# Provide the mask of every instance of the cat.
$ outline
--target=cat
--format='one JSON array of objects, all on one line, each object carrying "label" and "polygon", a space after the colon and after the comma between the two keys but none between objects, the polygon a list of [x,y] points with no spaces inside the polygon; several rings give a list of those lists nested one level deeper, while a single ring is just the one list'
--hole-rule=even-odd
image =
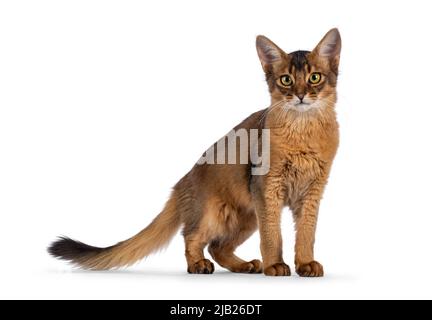
[{"label": "cat", "polygon": [[[93,247],[63,236],[49,246],[48,251],[52,256],[66,260],[84,269],[103,270],[131,265],[166,245],[182,226],[183,232],[188,273],[209,274],[214,273],[214,264],[203,255],[206,245],[212,258],[221,266],[233,272],[246,273],[263,273],[269,276],[291,276],[291,270],[282,258],[281,211],[286,205],[291,209],[295,223],[295,271],[302,277],[319,277],[324,275],[323,266],[314,259],[314,244],[319,204],[338,147],[339,131],[335,111],[337,78],[341,47],[341,38],[338,29],[331,29],[312,51],[298,51],[287,54],[265,36],[256,37],[256,46],[271,97],[270,107],[254,113],[233,129],[249,132],[260,129],[260,137],[266,129],[269,134],[270,147],[266,155],[269,159],[269,168],[265,174],[252,174],[255,165],[250,157],[243,163],[214,164],[210,163],[197,163],[174,187],[172,193],[163,210],[146,228],[130,239],[106,248]],[[262,260],[245,261],[234,254],[236,248],[254,233],[259,228]]]}]

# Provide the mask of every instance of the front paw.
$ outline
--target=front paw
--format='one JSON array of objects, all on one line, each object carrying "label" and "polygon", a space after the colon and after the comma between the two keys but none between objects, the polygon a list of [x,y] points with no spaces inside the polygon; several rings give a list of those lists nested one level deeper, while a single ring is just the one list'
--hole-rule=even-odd
[{"label": "front paw", "polygon": [[264,274],[268,276],[290,276],[291,274],[290,269],[288,265],[282,262],[283,263],[277,263],[265,268],[264,270]]},{"label": "front paw", "polygon": [[308,263],[300,264],[296,267],[296,271],[299,276],[304,277],[322,277],[324,274],[323,266],[318,262],[317,261],[313,261]]}]

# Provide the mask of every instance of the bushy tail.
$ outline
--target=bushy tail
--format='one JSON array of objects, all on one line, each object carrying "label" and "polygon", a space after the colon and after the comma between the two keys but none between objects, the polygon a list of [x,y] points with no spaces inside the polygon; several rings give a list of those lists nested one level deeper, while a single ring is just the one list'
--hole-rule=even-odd
[{"label": "bushy tail", "polygon": [[78,266],[85,269],[98,270],[104,270],[132,265],[143,258],[167,245],[173,236],[175,235],[181,224],[180,216],[176,211],[175,197],[173,196],[167,203],[163,211],[143,230],[133,237],[127,240],[110,247],[104,248],[93,247],[66,237],[61,237],[48,248],[48,251],[52,256],[69,261]]}]

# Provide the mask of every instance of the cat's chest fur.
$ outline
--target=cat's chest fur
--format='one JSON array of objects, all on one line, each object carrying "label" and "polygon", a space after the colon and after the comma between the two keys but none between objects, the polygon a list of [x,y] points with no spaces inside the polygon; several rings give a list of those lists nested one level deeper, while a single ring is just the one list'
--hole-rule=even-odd
[{"label": "cat's chest fur", "polygon": [[280,175],[283,186],[284,198],[287,203],[294,202],[305,194],[312,183],[319,179],[326,179],[338,145],[338,135],[337,122],[333,124],[320,125],[306,127],[302,130],[294,129],[289,127],[277,129],[271,132],[271,168],[275,168],[273,174]]}]

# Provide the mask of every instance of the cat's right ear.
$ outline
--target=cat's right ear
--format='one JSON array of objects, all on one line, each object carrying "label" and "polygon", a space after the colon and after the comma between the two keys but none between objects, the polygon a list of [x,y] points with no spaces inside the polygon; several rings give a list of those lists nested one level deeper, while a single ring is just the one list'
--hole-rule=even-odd
[{"label": "cat's right ear", "polygon": [[331,69],[337,74],[338,72],[339,61],[341,49],[341,37],[339,32],[337,28],[333,28],[328,32],[312,52],[320,57],[329,61]]},{"label": "cat's right ear", "polygon": [[263,68],[266,73],[273,64],[279,62],[285,54],[280,48],[265,36],[259,35],[256,39],[256,46],[258,55]]}]

